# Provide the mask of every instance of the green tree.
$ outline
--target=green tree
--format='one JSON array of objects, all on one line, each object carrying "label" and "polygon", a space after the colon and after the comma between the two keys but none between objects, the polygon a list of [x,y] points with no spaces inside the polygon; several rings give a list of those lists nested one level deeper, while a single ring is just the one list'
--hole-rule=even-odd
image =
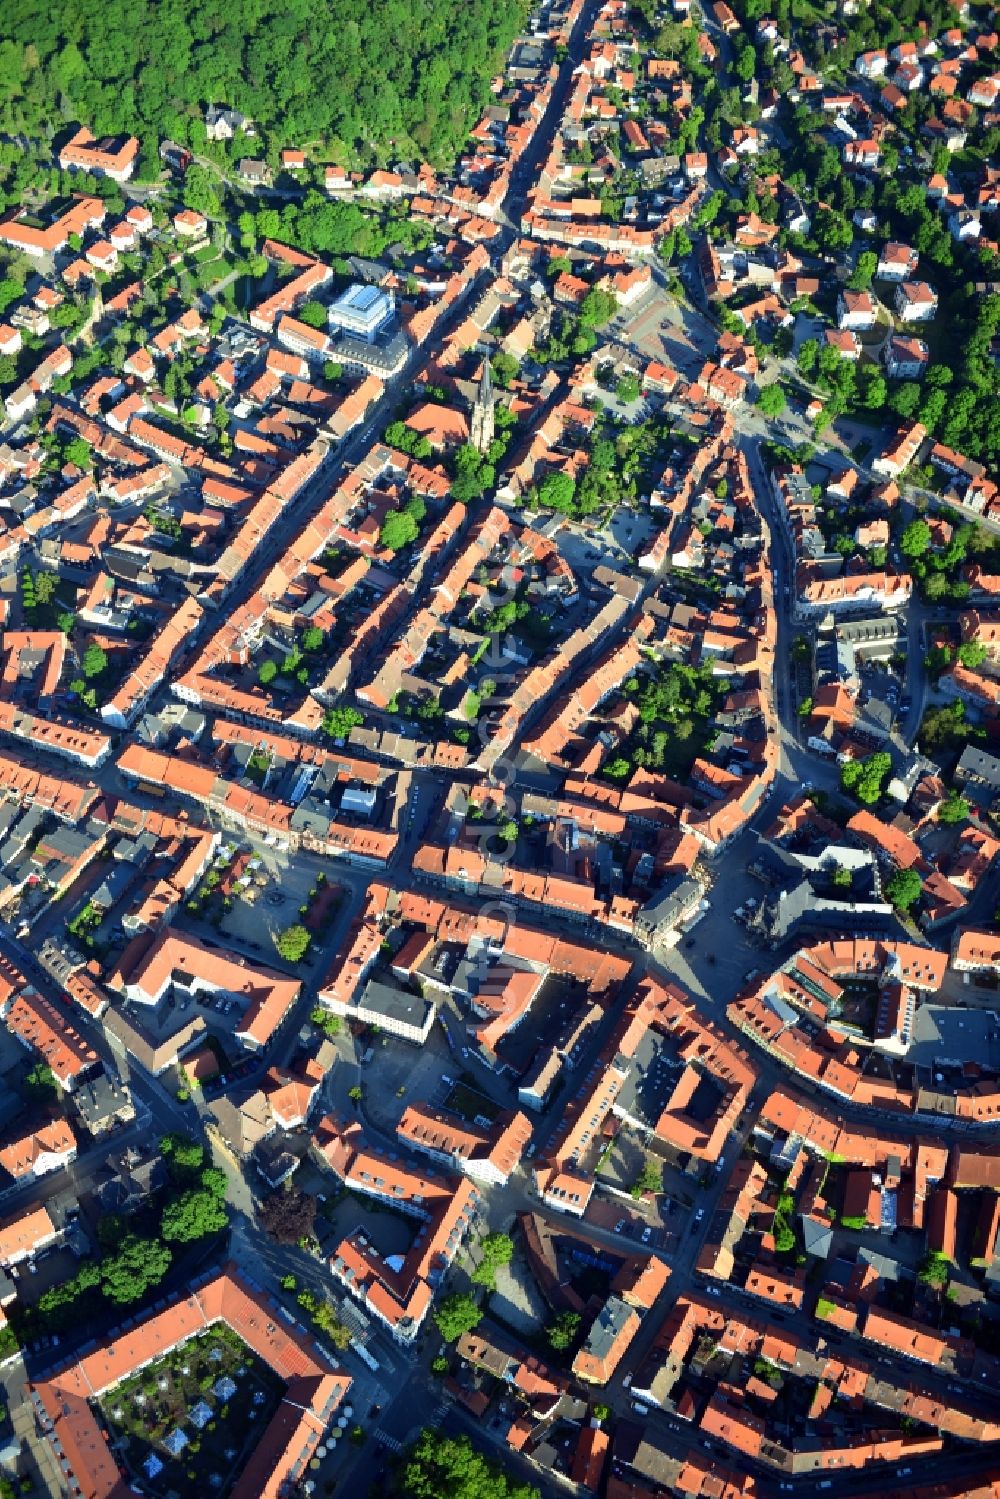
[{"label": "green tree", "polygon": [[351,1338],[350,1330],[339,1320],[334,1305],[324,1300],[315,1309],[312,1314],[314,1324],[336,1348],[342,1350],[350,1344]]},{"label": "green tree", "polygon": [[497,1269],[501,1266],[509,1263],[513,1257],[514,1247],[512,1239],[504,1233],[495,1232],[487,1235],[480,1241],[481,1262],[472,1273],[472,1281],[491,1289],[495,1287]]},{"label": "green tree", "polygon": [[568,1350],[578,1335],[582,1320],[580,1314],[572,1311],[563,1311],[557,1315],[553,1322],[546,1329],[546,1338],[552,1348],[560,1352]]},{"label": "green tree", "polygon": [[24,287],[22,282],[9,275],[0,278],[0,314],[6,311],[6,309],[24,295]]},{"label": "green tree", "polygon": [[276,935],[273,939],[278,952],[287,962],[295,964],[301,961],[308,951],[311,941],[311,936],[307,929],[300,924],[293,924]]},{"label": "green tree", "polygon": [[129,1235],[122,1242],[116,1254],[102,1261],[100,1268],[101,1284],[104,1295],[117,1305],[127,1305],[139,1300],[152,1288],[161,1282],[171,1263],[171,1251],[165,1243]]},{"label": "green tree", "polygon": [[662,1165],[653,1160],[647,1158],[638,1177],[630,1190],[630,1195],[637,1200],[647,1193],[660,1193],[663,1189],[663,1176]]},{"label": "green tree", "polygon": [[185,207],[208,217],[217,217],[221,212],[220,200],[216,188],[216,179],[209,169],[198,164],[194,164],[188,168],[185,176],[182,196]]},{"label": "green tree", "polygon": [[903,532],[899,543],[901,552],[912,560],[922,557],[930,547],[931,541],[931,532],[927,521],[918,517],[909,523]]},{"label": "green tree", "polygon": [[963,666],[970,670],[975,670],[985,661],[988,653],[985,645],[977,641],[966,641],[959,645],[957,652],[958,659]]},{"label": "green tree", "polygon": [[941,1287],[947,1284],[950,1272],[950,1262],[944,1254],[938,1251],[929,1251],[925,1257],[918,1272],[918,1279],[925,1284],[935,1287]]},{"label": "green tree", "polygon": [[970,803],[959,793],[953,788],[937,808],[937,819],[948,826],[965,821],[970,815]]},{"label": "green tree", "polygon": [[856,266],[847,283],[849,289],[857,291],[869,290],[877,268],[877,256],[875,252],[866,249],[858,255]]},{"label": "green tree", "polygon": [[35,594],[37,602],[42,605],[50,603],[55,594],[57,586],[57,577],[52,573],[41,571],[34,575],[34,582]]},{"label": "green tree", "polygon": [[897,869],[885,883],[884,891],[890,902],[899,910],[906,911],[919,899],[922,891],[922,885],[919,874],[913,869]]},{"label": "green tree", "polygon": [[172,1181],[179,1185],[192,1185],[200,1179],[204,1164],[204,1147],[200,1142],[188,1135],[177,1132],[163,1136],[160,1140],[159,1146],[160,1153],[166,1161]]},{"label": "green tree", "polygon": [[331,1038],[341,1033],[343,1026],[342,1018],[321,1006],[317,1006],[310,1013],[310,1020],[321,1029]]},{"label": "green tree", "polygon": [[91,680],[101,675],[107,669],[108,661],[106,653],[95,641],[89,645],[85,650],[81,665],[84,677]]},{"label": "green tree", "polygon": [[441,1298],[433,1314],[436,1325],[447,1342],[454,1342],[465,1332],[472,1330],[482,1318],[482,1311],[474,1296],[468,1293],[457,1292]]},{"label": "green tree", "polygon": [[92,464],[92,451],[91,444],[81,437],[77,437],[68,442],[63,451],[63,455],[65,462],[72,464],[81,469],[89,469]]},{"label": "green tree", "polygon": [[502,389],[508,389],[518,374],[520,369],[518,362],[513,356],[505,352],[499,352],[492,357],[491,364],[492,372],[497,386]]},{"label": "green tree", "polygon": [[783,390],[777,383],[763,387],[759,393],[756,404],[761,413],[768,417],[777,417],[786,407],[786,398]]},{"label": "green tree", "polygon": [[59,1086],[50,1067],[39,1061],[25,1076],[22,1086],[22,1091],[27,1098],[37,1101],[54,1102],[59,1093]]},{"label": "green tree", "polygon": [[364,715],[357,709],[348,705],[334,705],[325,715],[323,722],[323,729],[326,734],[338,739],[346,739],[349,735],[352,728],[362,726],[364,722]]},{"label": "green tree", "polygon": [[595,328],[601,327],[611,319],[617,308],[617,300],[613,294],[598,288],[591,288],[584,297],[580,307],[580,320],[586,327]]},{"label": "green tree", "polygon": [[267,686],[274,680],[278,673],[278,666],[273,660],[267,659],[263,661],[258,669],[258,680],[262,686]]},{"label": "green tree", "polygon": [[912,420],[917,412],[921,399],[921,387],[913,381],[902,383],[891,392],[888,402],[890,408],[896,415],[905,420]]},{"label": "green tree", "polygon": [[616,397],[624,404],[629,404],[638,400],[641,393],[641,386],[638,377],[633,374],[627,374],[618,380],[615,390]]},{"label": "green tree", "polygon": [[309,300],[299,310],[297,314],[299,320],[307,325],[316,329],[326,329],[328,319],[326,306],[315,300]]},{"label": "green tree", "polygon": [[[953,661],[953,650],[948,644],[935,644],[924,656],[924,666],[931,679],[935,682],[950,667]],[[936,574],[931,577],[941,576]]]},{"label": "green tree", "polygon": [[224,1202],[212,1191],[193,1189],[183,1193],[164,1208],[161,1220],[161,1234],[166,1241],[187,1242],[220,1232],[227,1225],[228,1217]]},{"label": "green tree", "polygon": [[885,780],[891,772],[892,764],[891,757],[887,752],[876,752],[861,760],[845,762],[841,767],[840,778],[842,788],[853,793],[856,798],[865,806],[872,805],[879,800]]},{"label": "green tree", "polygon": [[808,338],[803,341],[799,348],[797,356],[797,368],[804,378],[810,380],[814,378],[816,371],[819,354],[819,346],[817,340],[813,338]]},{"label": "green tree", "polygon": [[757,65],[757,57],[754,47],[748,44],[741,48],[734,64],[733,70],[736,76],[743,82],[749,82],[754,76]]},{"label": "green tree", "polygon": [[544,475],[538,490],[538,501],[540,505],[568,514],[573,514],[573,502],[576,489],[575,481],[569,475],[562,472],[554,471]]},{"label": "green tree", "polygon": [[788,1220],[775,1215],[773,1229],[776,1253],[787,1254],[794,1250],[797,1242],[794,1230]]},{"label": "green tree", "polygon": [[228,1190],[228,1182],[225,1172],[218,1168],[212,1167],[206,1167],[201,1174],[201,1185],[205,1191],[213,1195],[220,1200],[225,1200]]},{"label": "green tree", "polygon": [[411,1499],[466,1499],[540,1499],[539,1490],[509,1476],[475,1449],[466,1436],[450,1437],[429,1429],[424,1429],[402,1470],[402,1491]]},{"label": "green tree", "polygon": [[381,544],[392,552],[398,552],[415,540],[419,533],[419,528],[413,517],[404,511],[398,510],[387,514],[382,524],[380,535]]}]

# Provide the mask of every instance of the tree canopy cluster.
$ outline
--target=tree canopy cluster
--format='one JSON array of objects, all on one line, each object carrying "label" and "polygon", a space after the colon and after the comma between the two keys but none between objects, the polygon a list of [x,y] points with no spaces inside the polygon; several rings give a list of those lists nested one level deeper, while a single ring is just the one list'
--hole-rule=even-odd
[{"label": "tree canopy cluster", "polygon": [[539,1490],[508,1477],[475,1449],[467,1437],[448,1437],[429,1429],[424,1429],[402,1471],[403,1491],[415,1499],[438,1499],[445,1494],[450,1499],[538,1499]]},{"label": "tree canopy cluster", "polygon": [[[490,1289],[495,1288],[496,1273],[500,1266],[508,1264],[512,1258],[514,1250],[513,1241],[504,1233],[495,1232],[487,1235],[481,1240],[479,1246],[482,1258],[479,1264],[472,1272],[473,1281]],[[514,835],[516,839],[517,829],[514,823]]]},{"label": "tree canopy cluster", "polygon": [[522,0],[383,0],[376,6],[356,0],[113,0],[101,5],[74,3],[54,7],[39,0],[12,0],[0,12],[0,127],[45,137],[50,127],[81,119],[98,136],[130,131],[142,137],[144,155],[155,157],[159,140],[166,136],[198,149],[204,142],[203,109],[212,102],[240,110],[277,146],[320,141],[341,157],[385,159],[409,156],[443,162],[456,153],[489,96],[489,81],[528,10]]},{"label": "tree canopy cluster", "polygon": [[85,1259],[74,1277],[45,1291],[39,1299],[36,1311],[44,1327],[63,1327],[83,1315],[78,1303],[89,1301],[96,1292],[117,1306],[130,1306],[161,1284],[173,1261],[172,1244],[182,1246],[220,1231],[226,1226],[226,1176],[221,1170],[206,1164],[204,1146],[183,1134],[170,1134],[160,1140],[160,1150],[168,1169],[170,1184],[132,1219],[110,1212],[99,1221],[97,1233],[104,1252],[100,1259]]},{"label": "tree canopy cluster", "polygon": [[879,750],[860,760],[845,762],[841,767],[840,778],[842,787],[853,794],[863,805],[869,806],[875,804],[881,796],[884,784],[892,769],[891,755]]}]

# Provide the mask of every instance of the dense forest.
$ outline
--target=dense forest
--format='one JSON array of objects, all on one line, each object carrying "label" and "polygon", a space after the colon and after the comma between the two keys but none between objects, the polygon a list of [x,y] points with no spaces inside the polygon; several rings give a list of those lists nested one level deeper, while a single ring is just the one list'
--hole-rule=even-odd
[{"label": "dense forest", "polygon": [[160,139],[168,136],[197,148],[204,143],[203,110],[210,103],[232,106],[257,123],[266,147],[315,144],[343,163],[419,158],[442,164],[454,155],[489,95],[489,83],[526,12],[526,0],[60,0],[7,0],[0,8],[0,131],[45,135],[74,121],[84,122],[98,135],[128,131],[141,137],[145,162],[154,160]]}]

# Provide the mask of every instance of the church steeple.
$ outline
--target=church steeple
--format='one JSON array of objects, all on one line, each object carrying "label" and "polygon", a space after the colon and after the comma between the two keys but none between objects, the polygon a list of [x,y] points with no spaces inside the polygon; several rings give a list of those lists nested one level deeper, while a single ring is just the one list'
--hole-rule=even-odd
[{"label": "church steeple", "polygon": [[484,357],[478,390],[471,414],[470,431],[470,441],[480,453],[485,453],[493,440],[495,432],[495,413],[496,395],[493,388],[490,361]]}]

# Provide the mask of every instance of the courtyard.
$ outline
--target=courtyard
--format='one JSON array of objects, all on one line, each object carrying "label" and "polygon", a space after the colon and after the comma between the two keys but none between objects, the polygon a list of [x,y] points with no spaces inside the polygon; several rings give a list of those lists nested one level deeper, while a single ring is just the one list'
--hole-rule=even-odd
[{"label": "courtyard", "polygon": [[276,1410],[284,1392],[283,1382],[227,1327],[220,1324],[174,1348],[170,1353],[104,1394],[100,1402],[100,1413],[120,1462],[150,1495],[228,1493]]}]

